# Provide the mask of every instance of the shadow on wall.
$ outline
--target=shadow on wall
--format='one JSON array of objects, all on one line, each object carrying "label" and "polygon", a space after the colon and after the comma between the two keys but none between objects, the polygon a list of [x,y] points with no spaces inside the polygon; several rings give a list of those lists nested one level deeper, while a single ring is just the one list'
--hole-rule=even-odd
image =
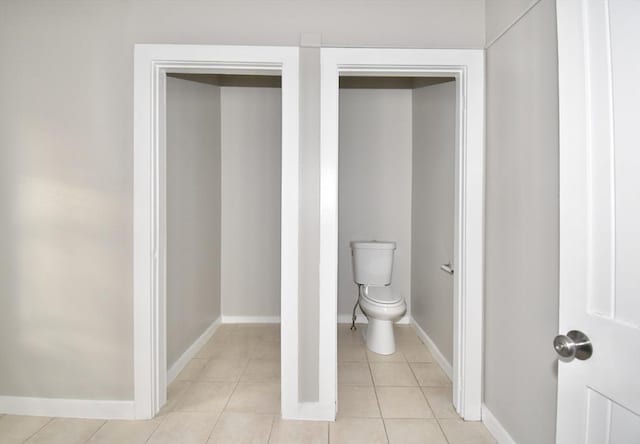
[{"label": "shadow on wall", "polygon": [[[69,397],[81,392],[85,397],[110,398],[117,392],[125,400],[132,389],[132,380],[120,380],[114,388],[112,373],[129,373],[133,357],[125,356],[119,344],[130,340],[132,318],[123,315],[122,309],[111,301],[114,296],[130,292],[131,272],[129,265],[117,259],[130,253],[129,243],[121,239],[131,221],[122,217],[130,212],[130,203],[114,192],[100,189],[69,179],[51,144],[65,142],[62,130],[54,129],[37,132],[26,119],[23,127],[12,127],[8,132],[15,147],[29,147],[37,150],[4,150],[1,193],[5,205],[0,224],[3,250],[0,261],[0,357],[0,394],[8,396]],[[83,363],[93,363],[90,373]]]}]

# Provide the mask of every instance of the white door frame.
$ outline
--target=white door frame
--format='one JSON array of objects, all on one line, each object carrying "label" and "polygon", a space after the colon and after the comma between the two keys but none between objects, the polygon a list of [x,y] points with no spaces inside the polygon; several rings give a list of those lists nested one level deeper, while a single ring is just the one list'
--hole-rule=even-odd
[{"label": "white door frame", "polygon": [[337,337],[336,333],[337,313],[338,203],[338,131],[339,109],[338,100],[340,75],[418,76],[433,77],[451,76],[457,79],[457,106],[458,116],[456,168],[458,172],[456,180],[456,240],[454,262],[457,267],[454,277],[454,323],[453,402],[459,414],[467,420],[480,420],[482,400],[484,219],[484,52],[480,50],[364,49],[339,48],[322,48],[321,53],[321,171],[320,280],[320,404],[334,409],[326,416],[335,416],[337,393]]},{"label": "white door frame", "polygon": [[134,275],[134,387],[135,417],[141,419],[152,418],[166,401],[167,370],[166,355],[166,160],[165,132],[166,73],[197,73],[282,75],[282,175],[281,230],[281,322],[282,414],[297,409],[298,399],[298,179],[299,136],[298,115],[299,102],[298,48],[286,47],[177,45],[150,45],[135,45],[134,66]]}]

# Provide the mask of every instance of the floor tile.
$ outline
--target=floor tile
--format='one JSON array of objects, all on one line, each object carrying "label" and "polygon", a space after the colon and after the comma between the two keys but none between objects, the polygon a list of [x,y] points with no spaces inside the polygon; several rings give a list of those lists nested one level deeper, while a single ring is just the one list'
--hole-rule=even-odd
[{"label": "floor tile", "polygon": [[281,335],[280,324],[249,324],[246,328],[250,335],[258,341],[261,342],[280,342]]},{"label": "floor tile", "polygon": [[[30,436],[30,443],[65,443],[84,442],[125,444],[148,443],[260,443],[283,444],[293,443],[326,444],[330,438],[332,444],[385,443],[388,436],[391,443],[408,443],[451,444],[490,444],[495,442],[484,426],[477,422],[464,422],[457,417],[451,401],[451,383],[410,326],[396,326],[397,354],[387,357],[367,352],[360,329],[352,333],[346,325],[338,325],[338,352],[339,413],[335,423],[280,420],[280,365],[279,326],[257,325],[222,325],[203,349],[201,357],[194,358],[168,388],[168,401],[156,419],[149,421],[108,421],[61,419],[0,415],[0,444],[22,442]],[[440,420],[420,418],[434,415]],[[244,365],[238,370],[238,362]]]},{"label": "floor tile", "polygon": [[394,328],[394,334],[397,344],[403,343],[406,344],[415,344],[419,345],[421,343],[414,328],[408,325],[398,325],[396,324]]},{"label": "floor tile", "polygon": [[236,361],[247,360],[251,357],[251,353],[253,349],[253,344],[246,341],[240,341],[226,342],[220,344],[211,342],[203,347],[196,357],[199,358],[209,359],[228,360]]},{"label": "floor tile", "polygon": [[410,344],[402,343],[398,345],[398,349],[401,351],[405,358],[407,362],[412,362],[429,363],[434,361],[433,357],[424,344]]},{"label": "floor tile", "polygon": [[273,415],[265,415],[241,413],[231,413],[227,412],[222,415],[215,427],[207,444],[267,444],[274,419]]},{"label": "floor tile", "polygon": [[198,412],[171,412],[154,432],[148,442],[150,444],[205,444],[216,423],[218,416],[217,414]]},{"label": "floor tile", "polygon": [[359,386],[340,386],[338,390],[338,416],[343,417],[376,418],[380,417],[380,413],[375,391],[373,387]]},{"label": "floor tile", "polygon": [[238,324],[223,324],[218,327],[213,336],[219,338],[223,338],[227,337],[236,330]]},{"label": "floor tile", "polygon": [[398,363],[392,362],[388,363],[370,363],[375,386],[417,386],[418,384],[411,369],[407,363]]},{"label": "floor tile", "polygon": [[446,387],[451,386],[451,382],[446,375],[436,363],[411,363],[410,365],[420,386],[439,387]]},{"label": "floor tile", "polygon": [[93,444],[144,444],[160,424],[162,420],[134,421],[126,421],[109,421],[100,428],[93,436],[89,442]]},{"label": "floor tile", "polygon": [[239,383],[231,397],[226,411],[234,412],[266,414],[280,415],[280,383]]},{"label": "floor tile", "polygon": [[251,345],[254,341],[250,338],[239,335],[234,334],[231,332],[225,335],[220,337],[216,334],[208,341],[207,346],[243,346],[247,347]]},{"label": "floor tile", "polygon": [[367,362],[366,347],[362,344],[358,345],[354,344],[342,344],[338,343],[338,362]]},{"label": "floor tile", "polygon": [[196,380],[198,376],[203,369],[207,363],[206,359],[195,358],[190,361],[180,373],[176,376],[175,381],[192,381]]},{"label": "floor tile", "polygon": [[243,359],[211,359],[200,373],[198,379],[201,381],[213,381],[236,382],[239,380],[249,361],[248,357]]},{"label": "floor tile", "polygon": [[56,418],[43,427],[42,429],[30,438],[27,442],[31,444],[79,444],[84,443],[106,422],[103,420],[77,419],[63,418]]},{"label": "floor tile", "polygon": [[47,417],[26,416],[16,415],[5,415],[0,418],[0,443],[5,444],[23,443],[27,439],[33,435],[46,425],[52,419]]},{"label": "floor tile", "polygon": [[219,414],[223,411],[235,387],[235,383],[223,382],[194,382],[179,399],[175,407],[175,411],[186,411],[209,412]]},{"label": "floor tile", "polygon": [[328,436],[329,426],[327,422],[307,421],[284,420],[277,418],[274,422],[270,437],[269,444],[328,444]]},{"label": "floor tile", "polygon": [[386,419],[385,424],[390,444],[447,444],[447,441],[436,420],[432,419]]},{"label": "floor tile", "polygon": [[338,384],[343,385],[351,385],[372,386],[373,382],[368,362],[338,362]]},{"label": "floor tile", "polygon": [[432,418],[433,415],[423,394],[420,388],[416,387],[377,387],[376,390],[383,418]]},{"label": "floor tile", "polygon": [[477,421],[465,421],[461,419],[443,419],[439,421],[442,428],[449,443],[450,444],[496,444],[495,440],[481,422]]},{"label": "floor tile", "polygon": [[452,387],[422,387],[422,390],[436,418],[457,418],[459,417],[454,408],[452,401]]},{"label": "floor tile", "polygon": [[373,418],[339,418],[334,422],[330,423],[330,436],[329,440],[331,444],[383,444],[388,443],[383,423],[381,419]]},{"label": "floor tile", "polygon": [[281,347],[279,343],[273,342],[261,342],[255,345],[254,345],[250,355],[252,359],[265,360],[275,360],[280,361]]},{"label": "floor tile", "polygon": [[156,416],[156,418],[160,418],[165,416],[172,411],[173,411],[178,401],[192,383],[189,381],[173,381],[167,388],[167,401],[160,411]]},{"label": "floor tile", "polygon": [[241,382],[276,382],[280,381],[280,376],[281,362],[278,360],[263,360],[251,359],[240,379]]},{"label": "floor tile", "polygon": [[368,362],[404,362],[406,361],[403,353],[398,350],[394,353],[389,355],[384,355],[373,352],[370,350],[366,350]]},{"label": "floor tile", "polygon": [[234,338],[240,338],[254,342],[280,342],[280,324],[239,324],[230,336]]},{"label": "floor tile", "polygon": [[350,324],[338,324],[338,333],[337,331],[338,342],[347,345],[347,344],[354,345],[364,345],[364,340],[362,332],[366,329],[366,324],[357,324],[357,330],[350,330]]}]

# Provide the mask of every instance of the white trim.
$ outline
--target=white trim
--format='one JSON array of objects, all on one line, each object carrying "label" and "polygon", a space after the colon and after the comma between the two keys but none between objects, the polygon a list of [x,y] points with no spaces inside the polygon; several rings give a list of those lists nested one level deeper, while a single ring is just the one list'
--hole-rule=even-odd
[{"label": "white trim", "polygon": [[255,324],[277,324],[281,322],[280,316],[232,316],[222,315],[221,318],[223,324],[238,324],[242,323]]},{"label": "white trim", "polygon": [[177,376],[196,355],[200,350],[212,337],[222,323],[221,317],[218,317],[202,334],[192,345],[187,348],[187,349],[167,371],[167,385],[174,381]]},{"label": "white trim", "polygon": [[[338,324],[352,324],[352,314],[339,314],[337,320]],[[356,324],[368,324],[368,320],[364,314],[358,313],[356,316]],[[395,323],[401,325],[406,325],[410,324],[411,320],[410,315],[405,315]]]},{"label": "white trim", "polygon": [[413,325],[417,332],[419,338],[425,345],[427,347],[437,363],[443,370],[450,380],[453,380],[453,368],[450,362],[446,359],[442,353],[433,341],[428,335],[415,320],[414,318],[411,318],[411,325]]},{"label": "white trim", "polygon": [[281,260],[282,376],[281,395],[283,416],[297,408],[298,400],[298,271],[299,113],[299,49],[291,47],[180,45],[135,44],[134,61],[134,277],[134,382],[135,416],[138,420],[152,418],[166,401],[166,295],[165,164],[164,118],[165,114],[165,81],[167,73],[233,73],[282,75],[282,151]]},{"label": "white trim", "polygon": [[59,398],[43,398],[0,396],[0,413],[4,414],[17,415],[46,416],[53,417],[76,418],[99,419],[111,420],[124,419],[129,420],[134,419],[134,401],[110,400],[61,399]]},{"label": "white trim", "polygon": [[320,335],[320,404],[334,406],[337,398],[337,345],[336,341],[337,303],[338,177],[338,95],[340,74],[382,75],[451,76],[457,78],[456,223],[454,261],[456,272],[454,279],[454,341],[453,402],[461,416],[468,420],[479,420],[481,416],[482,391],[484,228],[484,50],[455,50],[322,48],[321,53],[321,138],[320,169],[320,307],[319,311]]},{"label": "white trim", "polygon": [[336,420],[334,412],[335,408],[333,405],[322,404],[315,402],[301,402],[296,405],[295,410],[290,411],[287,419],[296,420],[332,421]]},{"label": "white trim", "polygon": [[491,433],[496,440],[498,444],[516,444],[516,442],[510,435],[485,404],[482,404],[482,422],[490,433]]}]

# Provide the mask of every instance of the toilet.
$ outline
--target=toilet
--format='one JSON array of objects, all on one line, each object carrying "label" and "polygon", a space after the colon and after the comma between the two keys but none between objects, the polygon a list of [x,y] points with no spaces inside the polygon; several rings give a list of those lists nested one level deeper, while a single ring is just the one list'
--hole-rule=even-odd
[{"label": "toilet", "polygon": [[406,312],[406,302],[402,296],[390,286],[393,266],[393,258],[396,247],[395,242],[376,241],[352,241],[350,244],[352,252],[352,260],[354,280],[358,287],[358,301],[360,308],[368,320],[366,335],[367,348],[373,352],[384,355],[393,354],[395,350],[395,341],[393,327],[393,323],[399,320]]}]

